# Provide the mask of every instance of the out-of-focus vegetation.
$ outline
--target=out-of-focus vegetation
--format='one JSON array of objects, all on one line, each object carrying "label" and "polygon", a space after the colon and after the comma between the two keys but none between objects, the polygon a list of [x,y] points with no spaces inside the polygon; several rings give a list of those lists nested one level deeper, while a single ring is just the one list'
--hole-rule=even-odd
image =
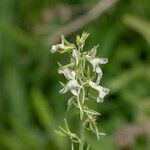
[{"label": "out-of-focus vegetation", "polygon": [[[67,25],[70,21],[84,13],[93,6],[97,4],[98,0],[43,0],[2,0],[0,6],[0,150],[68,150],[70,145],[67,139],[62,138],[56,135],[53,131],[63,120],[66,112],[68,96],[63,96],[58,93],[60,86],[58,82],[60,77],[57,73],[57,64],[58,56],[49,53],[49,49],[46,45],[49,36],[62,26]],[[92,101],[91,105],[102,114],[98,121],[99,126],[106,136],[102,136],[100,142],[97,141],[95,136],[87,132],[86,144],[91,142],[91,149],[96,150],[149,150],[150,148],[150,0],[119,0],[114,7],[110,8],[104,15],[72,34],[66,39],[73,41],[76,34],[80,33],[84,30],[91,33],[90,37],[85,48],[88,49],[92,48],[91,43],[95,44],[100,44],[98,55],[102,57],[109,57],[109,63],[103,67],[104,75],[102,83],[111,89],[111,92],[102,105]],[[69,110],[69,119],[71,130],[77,130],[76,119],[76,115],[73,110]],[[67,57],[62,55],[61,60],[67,62]]]}]

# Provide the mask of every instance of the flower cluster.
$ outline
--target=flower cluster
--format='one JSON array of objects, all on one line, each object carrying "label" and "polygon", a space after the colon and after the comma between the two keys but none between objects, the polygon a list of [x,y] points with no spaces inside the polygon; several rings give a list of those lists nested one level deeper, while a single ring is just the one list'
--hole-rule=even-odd
[{"label": "flower cluster", "polygon": [[88,107],[85,102],[91,99],[91,95],[90,91],[94,90],[97,95],[95,98],[98,103],[103,101],[105,96],[109,93],[109,89],[102,86],[100,84],[101,79],[103,74],[102,71],[101,66],[102,64],[106,64],[109,60],[106,58],[102,58],[96,57],[97,50],[98,46],[94,46],[90,51],[83,51],[83,48],[86,40],[89,35],[88,33],[84,32],[81,36],[77,36],[76,41],[76,45],[69,43],[62,35],[61,44],[53,45],[51,49],[52,54],[53,53],[68,53],[70,57],[70,62],[64,66],[59,63],[59,67],[58,72],[59,74],[63,74],[67,81],[66,84],[62,83],[60,84],[64,87],[60,90],[60,93],[65,93],[69,91],[72,93],[72,97],[68,100],[68,106],[69,108],[72,104],[73,105],[79,110],[81,120],[84,120],[84,124],[85,128],[89,129],[96,133],[98,138],[101,133],[99,133],[96,124],[96,118],[99,113],[94,110],[88,108]]}]

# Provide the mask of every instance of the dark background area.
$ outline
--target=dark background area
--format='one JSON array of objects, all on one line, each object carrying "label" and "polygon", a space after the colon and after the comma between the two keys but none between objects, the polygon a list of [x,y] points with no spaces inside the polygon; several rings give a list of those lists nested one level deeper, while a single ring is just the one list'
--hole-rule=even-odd
[{"label": "dark background area", "polygon": [[[75,19],[85,13],[100,2],[97,0],[1,0],[0,9],[0,150],[70,150],[70,144],[68,140],[55,134],[53,130],[63,122],[63,118],[67,116],[69,125],[73,131],[78,132],[78,125],[75,124],[77,115],[72,108],[68,114],[66,114],[68,95],[62,95],[58,92],[61,87],[58,80],[65,80],[57,72],[57,60],[64,64],[68,61],[65,55],[50,54],[50,48],[53,44],[51,35],[57,32],[62,27],[66,26]],[[89,50],[94,46],[99,44],[97,57],[107,57],[110,62],[102,67],[104,74],[102,81],[102,85],[110,88],[111,91],[102,104],[98,104],[94,100],[91,104],[94,108],[102,114],[98,120],[99,127],[101,131],[106,133],[106,136],[102,136],[99,142],[94,135],[88,132],[86,134],[86,144],[90,142],[92,150],[150,150],[150,46],[150,0],[119,0],[102,15],[79,29],[75,32],[70,33],[66,38],[70,41],[75,43],[75,36],[85,31],[89,32],[90,36],[86,42],[85,50]],[[60,35],[56,40],[60,40]]]}]

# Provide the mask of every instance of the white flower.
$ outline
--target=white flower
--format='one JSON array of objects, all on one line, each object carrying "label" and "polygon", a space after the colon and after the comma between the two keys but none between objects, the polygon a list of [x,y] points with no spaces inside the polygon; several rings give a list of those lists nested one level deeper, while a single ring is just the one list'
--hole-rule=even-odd
[{"label": "white flower", "polygon": [[97,83],[95,83],[91,81],[90,80],[89,84],[93,89],[97,90],[99,94],[97,98],[97,102],[100,103],[98,102],[103,102],[104,97],[108,94],[110,90],[109,89],[96,84]]},{"label": "white flower", "polygon": [[107,58],[99,58],[95,57],[97,52],[98,45],[94,47],[93,47],[91,51],[89,51],[86,55],[86,59],[91,63],[93,67],[93,71],[97,73],[98,75],[97,79],[96,84],[99,84],[103,74],[102,71],[101,67],[100,69],[100,64],[105,64],[109,61],[108,60]]},{"label": "white flower", "polygon": [[91,51],[88,52],[88,54],[86,54],[87,61],[88,59],[89,61],[95,58],[97,51],[98,46],[94,46]]},{"label": "white flower", "polygon": [[58,45],[53,45],[51,49],[52,54],[53,53],[56,53],[57,51],[65,49],[65,46],[62,44],[56,44]]},{"label": "white flower", "polygon": [[64,88],[60,90],[60,93],[65,93],[70,90],[72,94],[77,96],[79,93],[80,92],[78,92],[81,87],[80,86],[75,78],[76,75],[75,72],[76,71],[70,70],[66,67],[63,68],[58,71],[58,73],[63,74],[64,74],[65,77],[68,81],[69,79],[69,81]]},{"label": "white flower", "polygon": [[70,80],[63,89],[60,90],[60,93],[65,93],[70,90],[73,95],[77,96],[79,92],[80,87],[81,88],[77,81],[74,79],[75,80]]},{"label": "white flower", "polygon": [[51,53],[54,53],[58,52],[69,49],[73,49],[74,47],[75,46],[70,44],[68,45],[65,44],[65,39],[63,35],[62,37],[61,44],[57,44],[52,46],[51,51]]},{"label": "white flower", "polygon": [[101,73],[102,71],[99,65],[101,64],[105,64],[109,61],[108,60],[107,58],[95,58],[91,60],[90,59],[90,63],[91,63],[93,67],[93,71],[97,73]]},{"label": "white flower", "polygon": [[70,70],[66,67],[63,68],[58,71],[59,74],[64,74],[64,75],[67,80],[71,80],[75,79],[76,73],[75,75],[75,71],[71,70]]},{"label": "white flower", "polygon": [[103,74],[101,67],[100,69],[100,64],[105,64],[109,61],[108,60],[107,58],[94,58],[88,61],[91,63],[93,67],[93,71],[97,73],[98,75],[96,83],[99,84]]},{"label": "white flower", "polygon": [[53,53],[55,53],[61,50],[66,49],[66,47],[64,43],[64,36],[62,36],[62,39],[61,44],[57,44],[52,46],[51,51]]}]

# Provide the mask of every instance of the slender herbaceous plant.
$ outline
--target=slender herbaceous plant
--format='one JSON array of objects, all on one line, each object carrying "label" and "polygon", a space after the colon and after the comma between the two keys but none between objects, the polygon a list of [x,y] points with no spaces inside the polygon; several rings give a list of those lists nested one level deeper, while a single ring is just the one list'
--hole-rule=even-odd
[{"label": "slender herbaceous plant", "polygon": [[[62,88],[59,92],[62,94],[69,92],[71,93],[71,96],[68,101],[68,109],[71,107],[75,107],[79,115],[80,132],[80,136],[74,133],[70,130],[66,119],[64,119],[65,124],[65,128],[60,127],[59,125],[59,130],[55,130],[56,133],[62,136],[64,136],[69,137],[69,138],[71,142],[71,150],[74,150],[74,143],[78,143],[79,145],[79,150],[83,150],[85,146],[84,142],[86,137],[85,136],[85,129],[92,131],[96,135],[98,140],[99,140],[100,135],[106,135],[103,133],[99,132],[96,121],[97,118],[100,114],[96,111],[88,107],[88,101],[90,101],[94,98],[97,103],[102,103],[104,99],[104,97],[108,94],[110,90],[107,88],[100,85],[102,76],[103,75],[101,67],[102,64],[106,64],[109,60],[106,58],[102,58],[96,57],[97,50],[98,46],[94,46],[91,50],[87,51],[83,50],[85,43],[86,39],[88,38],[89,34],[85,32],[83,32],[81,36],[77,36],[76,39],[76,45],[71,43],[66,40],[64,36],[62,36],[61,43],[56,45],[51,46],[51,53],[57,53],[62,54],[67,53],[70,59],[68,64],[64,65],[59,64],[58,73],[63,75],[66,79],[66,83],[64,83],[60,82]],[[87,148],[88,150],[89,148],[89,143]]]}]

